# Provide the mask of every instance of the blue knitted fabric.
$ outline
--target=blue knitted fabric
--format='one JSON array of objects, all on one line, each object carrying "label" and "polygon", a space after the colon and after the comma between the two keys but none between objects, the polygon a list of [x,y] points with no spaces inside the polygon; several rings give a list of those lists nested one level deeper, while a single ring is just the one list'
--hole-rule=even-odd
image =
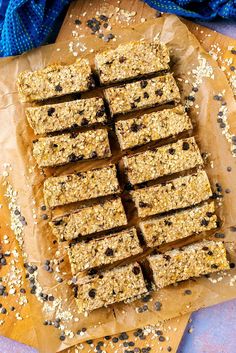
[{"label": "blue knitted fabric", "polygon": [[209,20],[213,19],[218,16],[226,18],[236,19],[236,0],[213,0],[209,1],[203,0],[193,0],[195,1],[187,0],[143,0],[152,7],[160,11],[172,13],[182,16],[187,17],[203,20]]},{"label": "blue knitted fabric", "polygon": [[18,54],[43,44],[52,29],[56,19],[63,9],[65,5],[69,3],[72,0],[0,0],[0,56],[10,56]]}]

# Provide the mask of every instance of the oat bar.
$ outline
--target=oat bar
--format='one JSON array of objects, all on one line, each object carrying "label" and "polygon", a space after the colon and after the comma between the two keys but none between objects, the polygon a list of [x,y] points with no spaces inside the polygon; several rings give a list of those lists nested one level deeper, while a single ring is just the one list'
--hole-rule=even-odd
[{"label": "oat bar", "polygon": [[146,108],[162,104],[173,101],[178,102],[180,101],[180,95],[178,87],[171,73],[166,75],[157,77],[151,79],[143,80],[116,87],[107,88],[105,91],[105,96],[108,102],[111,113],[113,115],[121,113],[126,113],[134,110]]},{"label": "oat bar", "polygon": [[158,246],[167,243],[190,236],[190,235],[197,234],[201,232],[206,231],[213,229],[217,227],[217,216],[213,213],[215,212],[214,201],[209,203],[205,203],[199,206],[176,213],[172,215],[140,222],[140,227],[145,241],[148,247],[153,247]]},{"label": "oat bar", "polygon": [[88,159],[98,159],[110,157],[111,153],[108,136],[108,133],[106,129],[100,129],[96,130],[88,130],[90,131],[76,133],[75,131],[69,134],[64,134],[57,136],[40,138],[33,143],[33,155],[40,167],[59,166],[71,162],[75,162]]},{"label": "oat bar", "polygon": [[158,42],[153,42],[139,41],[120,45],[115,49],[106,50],[101,53],[96,54],[95,59],[95,64],[100,80],[101,84],[107,84],[125,80],[153,73],[156,73],[163,70],[168,70],[170,59],[168,50],[165,44]]},{"label": "oat bar", "polygon": [[112,234],[98,239],[94,239],[86,242],[84,241],[74,244],[72,243],[68,250],[72,273],[74,275],[81,271],[92,268],[113,263],[120,260],[124,259],[142,252],[142,248],[140,245],[138,237],[135,228],[132,228],[118,233]]},{"label": "oat bar", "polygon": [[102,203],[87,207],[82,208],[71,214],[60,217],[55,218],[50,224],[52,228],[54,235],[56,235],[59,240],[70,240],[82,236],[118,227],[123,226],[127,224],[127,220],[123,205],[119,197],[115,197],[110,200],[105,201]]},{"label": "oat bar", "polygon": [[83,99],[60,103],[56,104],[51,104],[40,106],[34,107],[30,107],[26,109],[26,115],[30,125],[36,134],[44,134],[71,128],[85,127],[97,124],[105,124],[107,120],[103,99],[96,97],[94,98]]},{"label": "oat bar", "polygon": [[205,171],[199,171],[198,173],[174,179],[166,183],[135,190],[132,194],[133,199],[137,208],[139,217],[144,217],[153,215],[180,208],[183,208],[194,205],[208,199],[212,194],[210,184],[207,175]]},{"label": "oat bar", "polygon": [[100,274],[93,277],[89,276],[84,279],[83,283],[78,285],[77,297],[76,300],[79,313],[89,311],[115,303],[130,299],[134,299],[139,296],[147,292],[145,283],[140,265],[138,263],[135,263],[105,271]]},{"label": "oat bar", "polygon": [[76,174],[65,175],[56,177],[50,177],[44,181],[44,197],[46,205],[50,207],[54,207],[70,203],[109,195],[119,193],[120,189],[119,184],[117,178],[117,173],[115,165],[110,165],[110,166],[102,168],[90,170],[85,172],[79,172]]},{"label": "oat bar", "polygon": [[119,142],[121,149],[123,150],[148,143],[148,142],[155,141],[177,135],[182,132],[187,131],[192,129],[191,121],[184,109],[184,106],[179,105],[171,109],[165,109],[161,111],[154,112],[137,117],[126,120],[120,120],[115,123],[116,132]]},{"label": "oat bar", "polygon": [[136,184],[155,179],[160,177],[196,167],[196,166],[204,164],[198,147],[193,136],[189,138],[183,139],[171,144],[145,151],[131,156],[127,156],[123,158],[125,169],[131,184]]},{"label": "oat bar", "polygon": [[39,101],[54,97],[62,96],[68,94],[86,91],[95,86],[92,77],[92,72],[88,59],[77,59],[74,64],[68,65],[53,64],[37,71],[24,71],[19,74],[17,82],[20,100],[23,102]]},{"label": "oat bar", "polygon": [[184,247],[181,250],[177,249],[169,251],[164,254],[155,255],[148,257],[149,264],[152,270],[155,284],[158,288],[162,288],[171,284],[188,279],[192,277],[196,277],[218,271],[229,269],[229,264],[227,260],[225,247],[222,242],[206,241],[202,241],[202,242]]}]

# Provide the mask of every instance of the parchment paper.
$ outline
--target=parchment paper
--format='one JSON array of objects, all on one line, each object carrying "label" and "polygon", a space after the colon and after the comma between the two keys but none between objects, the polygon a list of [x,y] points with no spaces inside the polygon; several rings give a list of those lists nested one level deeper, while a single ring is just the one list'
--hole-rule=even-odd
[{"label": "parchment paper", "polygon": [[[61,332],[56,329],[42,324],[45,319],[53,320],[55,312],[47,313],[43,310],[43,304],[39,302],[35,296],[31,295],[31,309],[40,347],[40,352],[47,353],[58,351],[90,338],[100,337],[135,328],[167,319],[236,297],[236,291],[234,285],[235,268],[224,274],[213,275],[210,279],[205,277],[187,281],[176,286],[169,287],[152,294],[152,299],[148,304],[149,310],[142,313],[137,313],[136,308],[144,305],[141,301],[128,304],[119,304],[92,312],[88,317],[76,315],[76,307],[71,286],[67,283],[71,277],[64,244],[58,246],[46,221],[42,221],[42,212],[40,208],[43,204],[42,186],[45,176],[82,170],[103,164],[103,162],[84,163],[47,170],[40,172],[36,165],[31,152],[34,135],[26,120],[24,112],[25,106],[19,102],[16,86],[16,77],[24,69],[36,70],[54,62],[72,63],[75,59],[68,49],[68,42],[58,44],[44,47],[34,50],[19,57],[4,59],[0,62],[0,108],[1,118],[0,141],[2,152],[0,156],[0,172],[4,172],[3,163],[10,163],[12,167],[8,180],[18,193],[18,202],[28,225],[24,227],[24,251],[27,256],[27,261],[38,266],[38,282],[44,293],[52,294],[60,300],[48,304],[48,309],[58,303],[56,310],[69,314],[73,313],[74,318],[62,323],[66,332],[81,330],[84,326],[88,329],[82,336],[78,335],[60,342],[58,338]],[[194,132],[202,152],[207,152],[209,157],[206,167],[213,189],[218,182],[224,189],[230,189],[230,193],[223,192],[224,196],[217,208],[217,213],[223,222],[223,228],[219,231],[225,233],[231,261],[236,261],[235,246],[235,234],[231,227],[235,225],[236,207],[234,200],[236,196],[236,163],[230,151],[230,146],[217,122],[218,114],[222,102],[214,99],[215,95],[223,94],[223,99],[227,104],[227,120],[230,126],[230,131],[236,133],[236,106],[232,92],[224,75],[209,55],[204,52],[199,43],[177,17],[172,15],[144,23],[134,28],[121,29],[121,37],[110,46],[116,46],[120,43],[143,38],[153,39],[157,36],[171,49],[172,67],[182,94],[183,102],[190,92],[194,82],[198,81],[198,91],[195,96],[195,102],[189,113],[194,124]],[[48,273],[43,268],[45,260],[53,258],[65,259],[60,265],[61,273],[57,274],[65,280],[59,284],[53,277],[58,272]],[[213,71],[212,75],[202,67],[200,72],[211,77],[201,77],[192,71],[204,60]],[[200,239],[196,236],[181,242],[177,242],[177,246]],[[83,38],[88,50],[94,48],[94,43]],[[155,311],[154,304],[157,300],[163,304],[160,311]],[[106,45],[102,42],[96,42],[96,51]],[[191,289],[192,295],[184,295],[185,289]],[[99,90],[88,94],[93,95],[101,94]],[[94,53],[87,55],[92,62]],[[233,169],[230,173],[226,170],[229,166]],[[112,160],[117,162],[117,154]],[[67,207],[56,212],[63,212]],[[136,115],[143,113],[137,111]]]}]

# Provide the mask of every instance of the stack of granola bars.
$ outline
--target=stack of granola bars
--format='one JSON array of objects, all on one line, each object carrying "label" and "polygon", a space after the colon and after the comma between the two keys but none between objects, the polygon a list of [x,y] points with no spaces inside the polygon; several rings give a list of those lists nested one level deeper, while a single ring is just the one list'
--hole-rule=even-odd
[{"label": "stack of granola bars", "polygon": [[[107,159],[112,156],[112,147],[109,140],[108,121],[111,120],[123,155],[122,161],[124,168],[119,171],[124,172],[131,189],[130,193],[137,212],[138,220],[134,226],[129,226],[123,200],[124,189],[117,176],[118,165],[112,164],[102,167],[67,175],[51,176],[44,181],[44,197],[47,207],[53,208],[76,202],[82,203],[81,207],[68,214],[64,214],[53,219],[49,223],[59,242],[64,241],[69,242],[68,251],[73,276],[86,271],[86,276],[79,282],[76,297],[79,312],[88,311],[117,302],[135,298],[147,292],[146,281],[140,263],[132,259],[148,248],[152,248],[216,228],[217,221],[210,183],[204,170],[202,156],[194,137],[177,137],[192,130],[192,123],[180,102],[181,98],[178,86],[169,67],[170,59],[167,47],[159,42],[140,41],[121,45],[114,49],[107,50],[95,55],[95,67],[103,92],[103,96],[35,106],[26,108],[26,115],[29,123],[37,137],[33,144],[33,155],[39,167],[55,167],[69,163],[79,163],[84,160]],[[224,243],[205,240],[194,244],[160,254],[149,255],[147,259],[156,287],[160,288],[190,278],[229,268]],[[91,66],[87,59],[78,59],[73,65],[53,65],[34,72],[22,72],[19,77],[18,84],[21,100],[27,102],[37,102],[74,93],[87,91],[96,87]],[[153,107],[152,111],[144,111],[136,117],[129,115],[134,111]],[[128,265],[118,265],[123,259],[128,259]],[[172,106],[157,108],[169,102]],[[91,204],[82,204],[88,200],[94,200]],[[169,180],[160,183],[160,178],[167,178]],[[165,142],[167,138],[172,138],[172,143]]]}]

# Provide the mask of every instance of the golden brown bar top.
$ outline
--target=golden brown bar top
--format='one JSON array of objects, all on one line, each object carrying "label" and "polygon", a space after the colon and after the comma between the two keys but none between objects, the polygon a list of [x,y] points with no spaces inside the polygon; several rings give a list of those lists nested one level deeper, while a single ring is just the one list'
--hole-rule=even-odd
[{"label": "golden brown bar top", "polygon": [[34,71],[24,71],[19,74],[17,82],[20,100],[23,102],[41,101],[50,98],[57,97],[72,93],[83,92],[88,90],[94,87],[94,82],[92,78],[92,72],[88,59],[77,59],[72,65],[64,65],[56,64],[50,65],[42,69]]},{"label": "golden brown bar top", "polygon": [[155,284],[158,288],[162,288],[171,284],[188,279],[192,277],[197,277],[219,271],[229,269],[229,263],[226,256],[226,248],[222,242],[206,241],[201,242],[184,247],[181,249],[175,249],[159,255],[155,255],[148,257],[149,264],[152,270]]},{"label": "golden brown bar top", "polygon": [[78,313],[86,312],[118,302],[124,301],[129,299],[133,299],[147,292],[145,283],[140,265],[137,263],[133,263],[126,266],[118,267],[105,271],[98,275],[88,277],[82,280],[84,281],[78,285],[77,298],[76,298]]},{"label": "golden brown bar top", "polygon": [[135,203],[136,209],[137,207],[139,217],[144,217],[169,211],[194,205],[208,199],[212,194],[211,187],[207,175],[205,171],[199,171],[198,173],[177,178],[167,182],[168,183],[143,188],[132,191],[132,197]]},{"label": "golden brown bar top", "polygon": [[213,200],[212,202],[203,204],[190,209],[178,212],[168,216],[158,218],[154,218],[139,223],[144,239],[146,243],[149,247],[153,247],[157,246],[190,236],[190,235],[197,234],[201,232],[206,231],[213,229],[217,227],[217,216],[213,213],[215,213],[215,208]]},{"label": "golden brown bar top", "polygon": [[102,168],[90,170],[85,172],[79,172],[76,174],[72,174],[55,177],[51,177],[47,179],[44,183],[44,197],[46,205],[50,207],[54,207],[74,202],[115,194],[120,192],[119,182],[118,184],[116,165],[110,165],[110,166]]},{"label": "golden brown bar top", "polygon": [[180,102],[180,95],[178,87],[172,74],[166,74],[166,75],[138,81],[115,87],[112,87],[105,89],[104,93],[110,109],[112,115],[128,113],[128,112],[140,109],[142,109],[171,102]]},{"label": "golden brown bar top", "polygon": [[193,168],[202,165],[203,162],[200,151],[193,136],[185,139],[179,140],[175,143],[170,144],[148,150],[147,151],[128,156],[123,157],[124,166],[129,180],[131,184],[136,184],[159,178],[163,176],[172,174]]},{"label": "golden brown bar top", "polygon": [[79,209],[73,213],[59,217],[53,220],[50,224],[52,228],[54,233],[60,241],[67,240],[71,240],[80,236],[86,236],[86,235],[114,228],[126,225],[127,221],[126,215],[120,197],[114,197],[111,199],[105,201],[101,203]]},{"label": "golden brown bar top", "polygon": [[89,241],[85,241],[79,242],[75,244],[72,243],[68,251],[73,276],[79,273],[78,272],[97,267],[114,263],[121,260],[138,254],[143,251],[140,245],[138,237],[135,228],[131,228],[118,233],[111,234],[103,237],[103,238],[94,239]]},{"label": "golden brown bar top", "polygon": [[97,124],[105,124],[107,120],[103,99],[98,97],[93,98],[83,99],[60,103],[43,105],[43,106],[30,107],[26,109],[26,115],[30,125],[33,129],[36,134],[44,134],[67,129],[74,129],[80,127],[84,127],[91,126]]},{"label": "golden brown bar top", "polygon": [[67,163],[80,161],[88,159],[99,159],[111,157],[111,152],[109,142],[107,129],[98,129],[96,130],[91,130],[83,132],[76,132],[74,131],[68,134],[64,134],[57,136],[40,138],[33,143],[33,155],[36,160],[39,167],[50,167],[62,165]]},{"label": "golden brown bar top", "polygon": [[168,70],[170,59],[168,50],[165,44],[163,44],[157,41],[150,42],[146,41],[139,41],[135,42],[132,42],[121,44],[115,49],[109,49],[95,55],[95,64],[101,84],[107,84],[122,81],[148,74],[153,74],[163,70]]}]

